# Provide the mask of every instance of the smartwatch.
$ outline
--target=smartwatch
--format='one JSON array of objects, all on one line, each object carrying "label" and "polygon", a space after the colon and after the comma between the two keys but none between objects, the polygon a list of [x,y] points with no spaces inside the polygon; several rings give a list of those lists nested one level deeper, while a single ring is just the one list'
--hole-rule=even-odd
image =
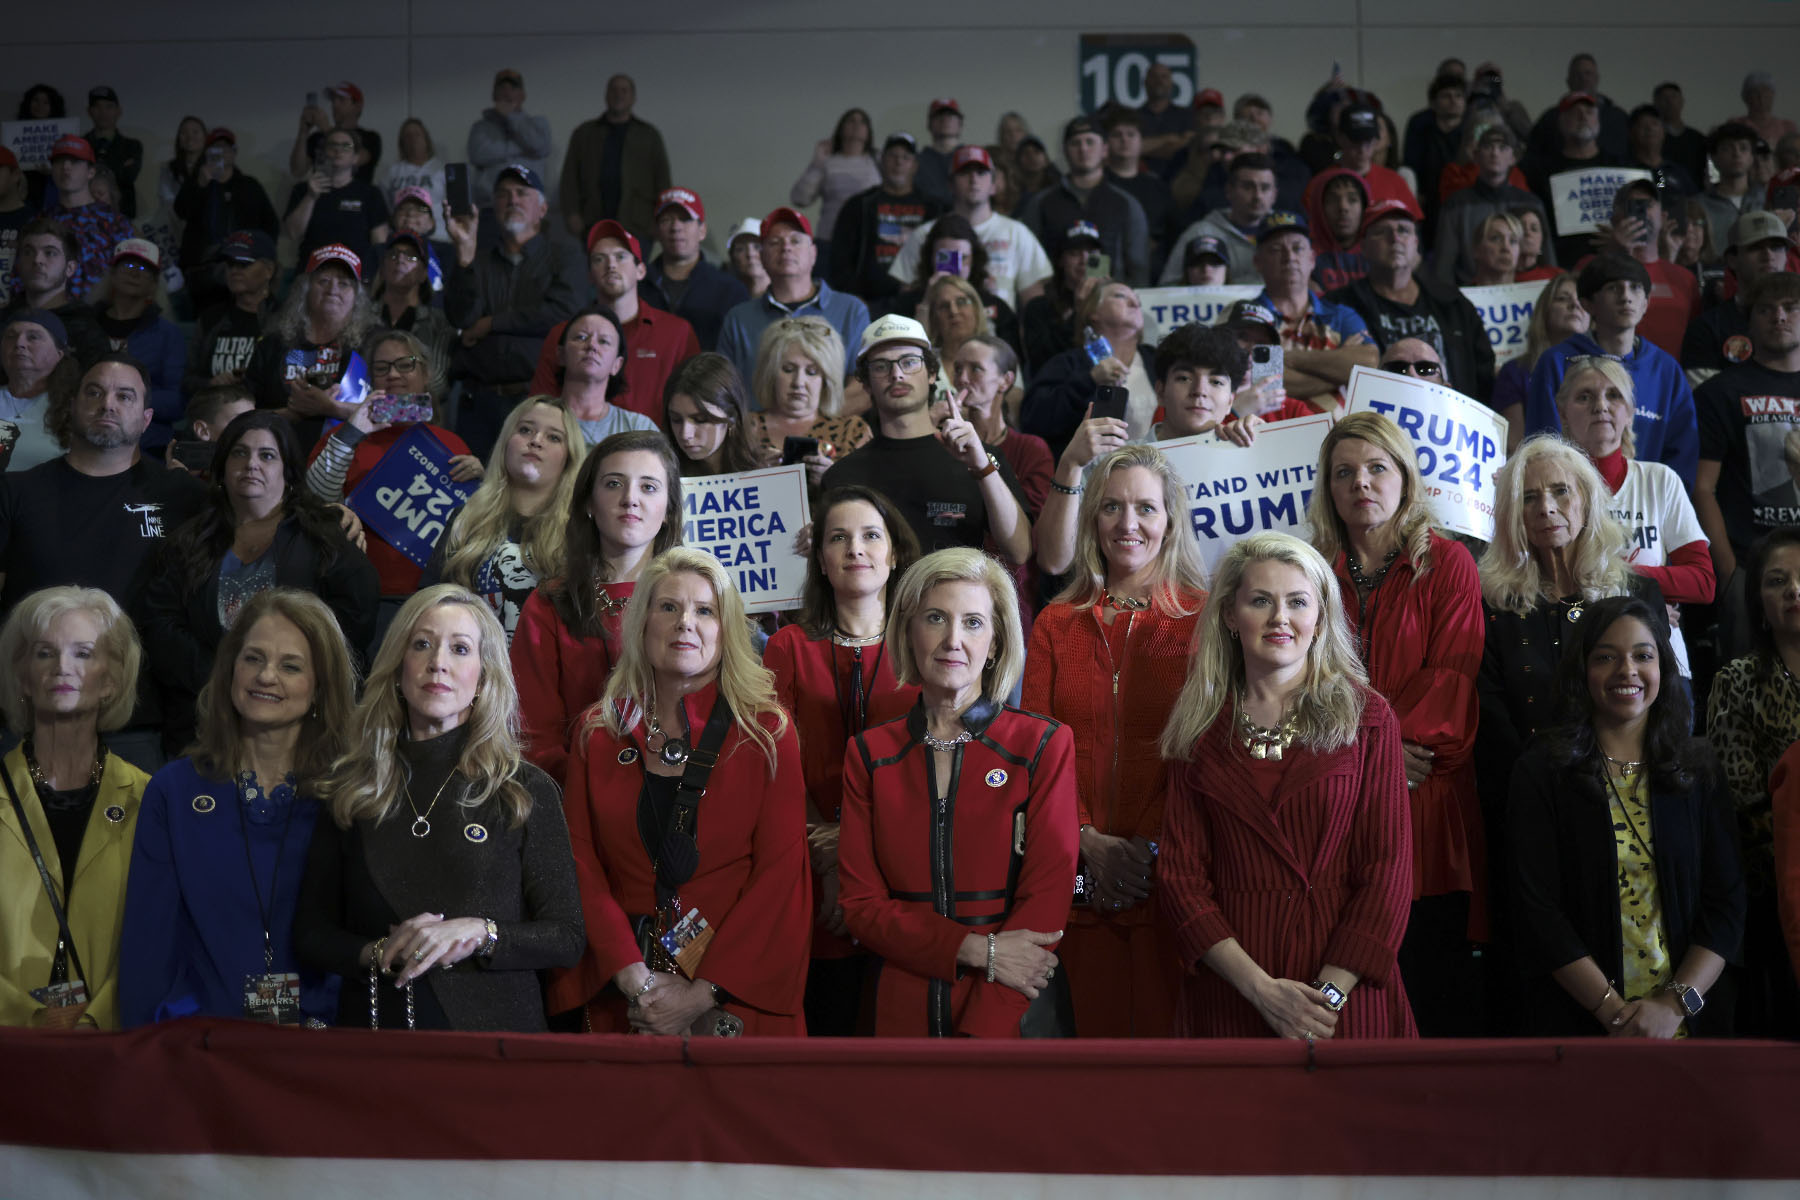
[{"label": "smartwatch", "polygon": [[1313,985],[1324,997],[1328,1006],[1334,1012],[1341,1012],[1347,1002],[1348,994],[1329,981],[1315,981]]},{"label": "smartwatch", "polygon": [[1675,995],[1687,1018],[1693,1018],[1701,1012],[1704,1006],[1704,999],[1697,989],[1683,984],[1678,981],[1672,981],[1662,990]]}]

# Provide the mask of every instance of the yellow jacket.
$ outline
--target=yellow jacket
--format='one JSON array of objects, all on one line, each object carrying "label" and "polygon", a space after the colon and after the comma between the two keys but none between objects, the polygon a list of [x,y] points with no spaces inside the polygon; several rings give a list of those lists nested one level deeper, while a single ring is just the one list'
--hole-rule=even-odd
[{"label": "yellow jacket", "polygon": [[[149,777],[117,755],[109,753],[79,855],[67,916],[86,977],[89,1005],[82,1023],[106,1030],[118,1029],[117,963],[128,872],[140,802]],[[29,992],[48,983],[59,937],[56,920],[11,801],[0,783],[0,1026],[38,1025],[43,1008]],[[49,872],[61,895],[66,893],[53,837],[26,768],[22,747],[15,747],[0,765],[11,778]]]}]

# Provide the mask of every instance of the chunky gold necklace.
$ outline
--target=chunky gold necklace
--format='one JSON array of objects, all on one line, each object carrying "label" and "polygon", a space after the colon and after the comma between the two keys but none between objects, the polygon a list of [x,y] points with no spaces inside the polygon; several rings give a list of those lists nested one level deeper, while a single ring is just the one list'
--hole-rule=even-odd
[{"label": "chunky gold necklace", "polygon": [[1239,695],[1236,711],[1236,718],[1240,740],[1253,759],[1279,761],[1297,735],[1297,715],[1291,715],[1277,727],[1262,727],[1253,723],[1248,716],[1243,697]]},{"label": "chunky gold necklace", "polygon": [[[45,773],[35,757],[34,747],[31,738],[25,738],[22,749],[29,776],[35,785],[46,790],[53,790]],[[91,769],[89,786],[98,786],[101,780],[107,752],[104,743],[100,743],[97,748],[95,759]]]}]

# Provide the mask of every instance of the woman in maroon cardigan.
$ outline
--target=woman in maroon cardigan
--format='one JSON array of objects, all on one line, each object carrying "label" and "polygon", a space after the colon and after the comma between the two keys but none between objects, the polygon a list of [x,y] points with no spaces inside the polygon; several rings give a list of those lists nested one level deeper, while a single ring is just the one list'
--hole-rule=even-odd
[{"label": "woman in maroon cardigan", "polygon": [[1221,564],[1201,622],[1196,657],[1162,739],[1163,757],[1172,761],[1159,866],[1159,905],[1188,972],[1177,1007],[1176,1033],[1183,1036],[1382,1037],[1417,1036],[1395,960],[1412,896],[1412,858],[1399,726],[1386,700],[1367,687],[1333,573],[1315,549],[1286,534],[1258,533],[1235,544]]},{"label": "woman in maroon cardigan", "polygon": [[920,553],[909,525],[887,499],[871,489],[855,485],[832,489],[817,509],[799,620],[778,630],[766,645],[762,662],[774,674],[777,696],[799,731],[805,780],[809,846],[818,904],[806,1001],[807,1029],[813,1036],[849,1036],[859,1031],[865,976],[878,961],[850,939],[839,902],[838,845],[845,750],[850,739],[868,728],[904,715],[917,699],[919,687],[899,684],[884,642],[893,587]]},{"label": "woman in maroon cardigan", "polygon": [[1358,653],[1372,687],[1389,702],[1399,723],[1410,804],[1414,897],[1399,960],[1421,1033],[1426,1036],[1487,1036],[1478,945],[1487,935],[1486,847],[1472,757],[1479,707],[1476,683],[1485,644],[1479,575],[1466,548],[1435,531],[1410,439],[1384,414],[1365,412],[1345,416],[1324,440],[1309,511],[1314,547],[1333,565]]}]

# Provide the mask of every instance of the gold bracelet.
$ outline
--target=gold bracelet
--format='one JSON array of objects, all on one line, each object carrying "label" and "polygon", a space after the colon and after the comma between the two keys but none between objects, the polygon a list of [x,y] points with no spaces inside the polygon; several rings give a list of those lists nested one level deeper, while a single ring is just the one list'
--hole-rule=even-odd
[{"label": "gold bracelet", "polygon": [[1589,1010],[1591,1015],[1598,1016],[1599,1011],[1606,1003],[1609,997],[1614,996],[1614,988],[1609,984],[1605,992],[1597,1003]]}]

